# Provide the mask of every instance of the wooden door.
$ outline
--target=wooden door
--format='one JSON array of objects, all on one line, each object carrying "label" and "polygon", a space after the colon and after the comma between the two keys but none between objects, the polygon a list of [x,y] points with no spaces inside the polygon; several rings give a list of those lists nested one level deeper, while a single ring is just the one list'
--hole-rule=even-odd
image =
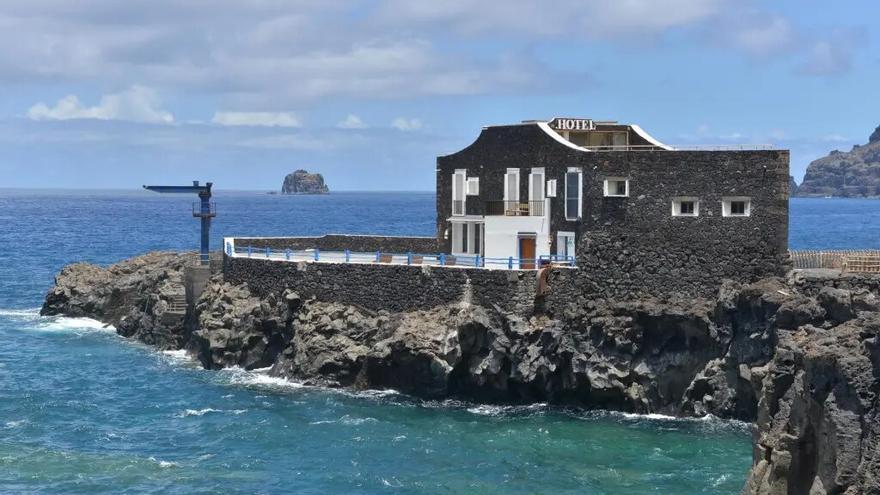
[{"label": "wooden door", "polygon": [[519,248],[520,268],[523,269],[535,269],[536,237],[528,236],[530,237],[519,237],[518,241],[519,243]]}]

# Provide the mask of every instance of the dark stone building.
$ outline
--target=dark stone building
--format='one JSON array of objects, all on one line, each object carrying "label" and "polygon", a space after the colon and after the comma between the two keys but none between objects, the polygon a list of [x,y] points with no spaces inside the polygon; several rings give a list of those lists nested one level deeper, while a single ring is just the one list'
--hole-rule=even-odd
[{"label": "dark stone building", "polygon": [[485,127],[475,142],[463,150],[437,159],[437,237],[442,251],[458,255],[481,256],[487,266],[514,258],[520,268],[531,268],[540,256],[576,261],[583,291],[600,295],[632,297],[670,294],[711,295],[724,279],[751,281],[768,275],[783,275],[787,267],[789,156],[788,150],[677,150],[658,142],[637,126],[577,119],[555,119],[551,121]]}]

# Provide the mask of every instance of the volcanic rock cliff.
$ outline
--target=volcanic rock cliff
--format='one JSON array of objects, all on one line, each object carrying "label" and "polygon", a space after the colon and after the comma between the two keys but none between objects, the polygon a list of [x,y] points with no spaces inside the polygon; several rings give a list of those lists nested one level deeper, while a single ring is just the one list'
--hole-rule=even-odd
[{"label": "volcanic rock cliff", "polygon": [[282,194],[324,194],[329,193],[329,187],[325,184],[323,176],[319,173],[310,173],[306,170],[300,169],[286,176],[282,186]]},{"label": "volcanic rock cliff", "polygon": [[813,161],[808,167],[803,181],[797,190],[797,196],[880,197],[880,126],[869,136],[869,142],[864,145],[855,145],[850,152],[833,151],[826,157]]},{"label": "volcanic rock cliff", "polygon": [[187,257],[157,252],[105,268],[84,264],[70,265],[57,276],[55,288],[48,294],[42,313],[89,316],[117,326],[118,332],[163,348],[187,348],[207,369],[240,366],[249,369],[271,367],[271,374],[321,386],[394,389],[424,397],[461,397],[476,401],[509,403],[543,401],[591,408],[701,416],[707,414],[756,422],[754,463],[743,494],[855,494],[880,492],[880,410],[877,406],[880,368],[880,279],[792,275],[789,279],[767,279],[751,285],[724,283],[714,300],[683,301],[590,301],[561,315],[528,317],[461,302],[426,310],[396,313],[301,298],[296,287],[285,287],[262,298],[215,275],[187,319],[168,319],[167,308]]}]

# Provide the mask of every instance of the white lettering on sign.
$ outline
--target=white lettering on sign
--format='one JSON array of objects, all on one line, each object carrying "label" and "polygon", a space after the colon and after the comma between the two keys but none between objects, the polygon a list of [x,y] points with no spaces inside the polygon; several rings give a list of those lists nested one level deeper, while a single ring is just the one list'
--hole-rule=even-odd
[{"label": "white lettering on sign", "polygon": [[553,129],[560,130],[570,130],[587,131],[595,129],[595,125],[592,119],[582,119],[560,118],[556,118],[551,121],[550,125]]}]

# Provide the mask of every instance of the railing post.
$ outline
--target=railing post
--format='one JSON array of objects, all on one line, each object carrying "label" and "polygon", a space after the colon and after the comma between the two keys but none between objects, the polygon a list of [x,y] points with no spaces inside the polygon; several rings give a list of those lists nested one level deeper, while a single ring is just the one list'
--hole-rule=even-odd
[{"label": "railing post", "polygon": [[288,247],[285,251],[285,256],[287,261],[289,261],[291,258],[291,251]]},{"label": "railing post", "polygon": [[232,245],[231,243],[227,243],[226,246],[226,252],[228,256],[232,256],[233,254],[233,250]]},{"label": "railing post", "polygon": [[439,261],[441,266],[445,266],[446,262],[446,258],[445,253],[440,253],[439,256]]},{"label": "railing post", "polygon": [[575,258],[573,256],[569,256],[569,262],[571,267],[574,267],[575,265]]},{"label": "railing post", "polygon": [[407,255],[407,265],[411,265],[413,260],[413,256],[412,252],[408,252]]},{"label": "railing post", "polygon": [[268,245],[265,249],[265,255],[267,259],[270,258],[271,250],[269,246]]},{"label": "railing post", "polygon": [[513,269],[513,258],[511,255],[508,259],[508,269]]},{"label": "railing post", "polygon": [[480,263],[481,258],[479,254],[478,253],[475,257],[475,267],[479,267],[481,266]]},{"label": "railing post", "polygon": [[346,249],[345,252],[345,262],[348,263],[350,262],[350,250]]},{"label": "railing post", "polygon": [[252,254],[252,246],[250,245],[248,245],[247,250],[247,256],[250,258]]},{"label": "railing post", "polygon": [[320,257],[320,249],[316,248],[315,248],[314,253],[314,259],[315,261],[319,261]]},{"label": "railing post", "polygon": [[377,249],[376,254],[375,262],[379,262],[381,258],[381,253],[379,249],[378,251]]}]

